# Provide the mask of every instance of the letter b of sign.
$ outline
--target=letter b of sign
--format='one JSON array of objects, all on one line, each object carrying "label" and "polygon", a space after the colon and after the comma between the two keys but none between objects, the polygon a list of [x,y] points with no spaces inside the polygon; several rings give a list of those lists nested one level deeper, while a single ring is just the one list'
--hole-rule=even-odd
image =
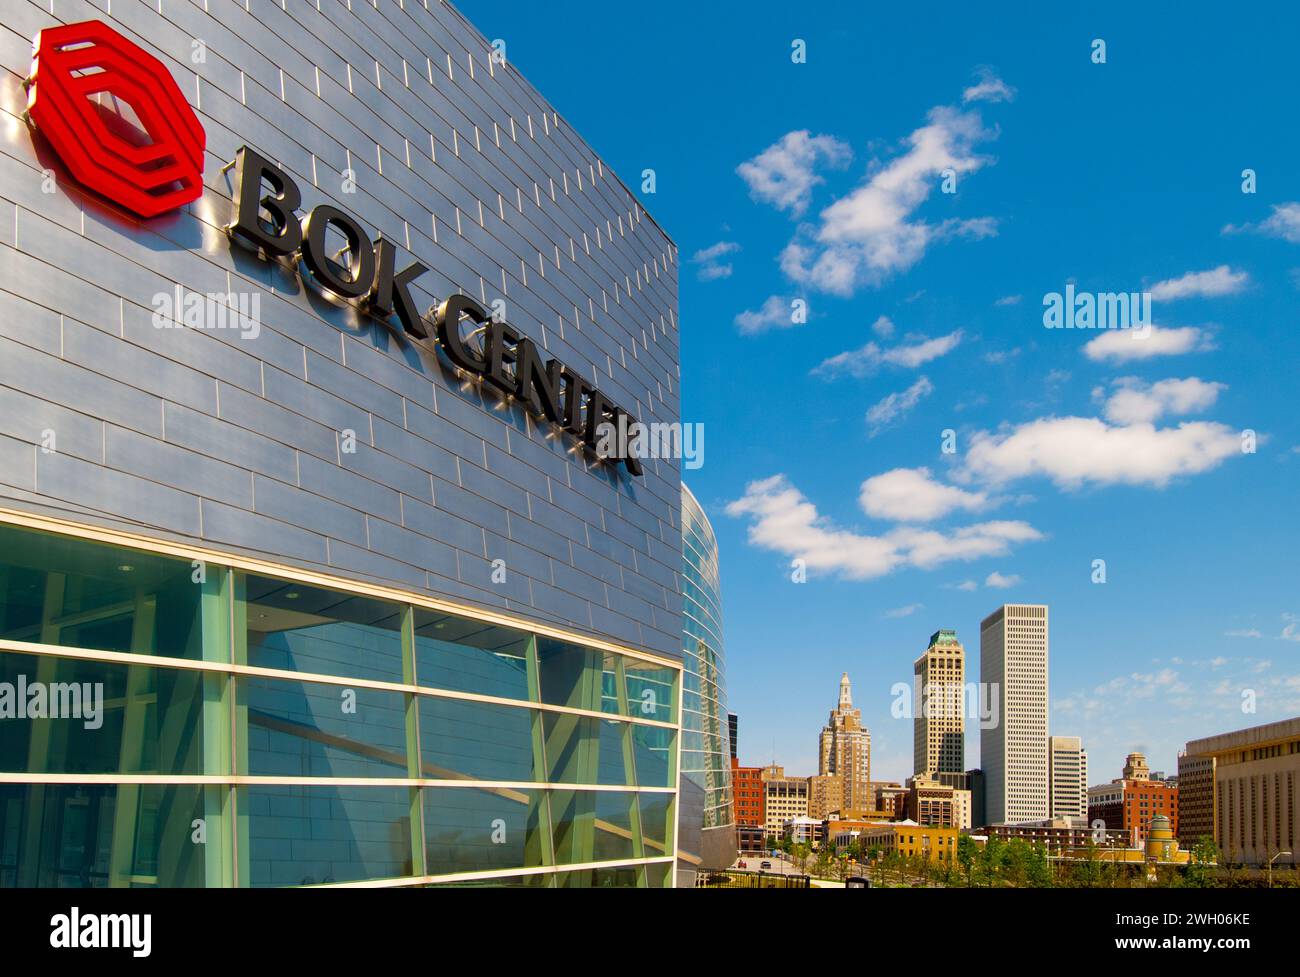
[{"label": "letter b of sign", "polygon": [[[142,217],[152,217],[183,206],[201,196],[206,134],[165,64],[101,21],[86,22],[44,29],[37,35],[31,76],[27,80],[28,96],[27,117],[79,182]],[[106,107],[114,101],[128,105],[139,125]]]}]

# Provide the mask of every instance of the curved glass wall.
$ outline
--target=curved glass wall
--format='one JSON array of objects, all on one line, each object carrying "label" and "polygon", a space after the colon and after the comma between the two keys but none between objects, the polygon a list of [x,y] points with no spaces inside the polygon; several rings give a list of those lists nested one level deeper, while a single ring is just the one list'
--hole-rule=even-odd
[{"label": "curved glass wall", "polygon": [[683,559],[683,615],[682,768],[684,775],[704,790],[702,829],[722,828],[734,824],[730,775],[730,750],[727,718],[725,670],[717,541],[710,523],[692,492],[683,484],[682,501]]},{"label": "curved glass wall", "polygon": [[0,886],[285,886],[359,882],[389,884],[666,885],[676,849],[679,669],[669,664],[429,607],[273,575],[0,523]]}]

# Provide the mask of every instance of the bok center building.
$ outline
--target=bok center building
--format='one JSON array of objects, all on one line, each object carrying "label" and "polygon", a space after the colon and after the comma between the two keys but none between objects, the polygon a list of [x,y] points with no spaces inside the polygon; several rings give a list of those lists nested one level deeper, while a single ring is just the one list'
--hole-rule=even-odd
[{"label": "bok center building", "polygon": [[704,791],[683,773],[682,487],[677,459],[641,456],[608,433],[679,422],[676,248],[629,191],[488,39],[440,0],[298,3],[164,0],[8,2],[0,15],[0,746],[0,886],[204,886],[365,885],[672,886],[703,825],[683,823],[678,793],[698,815]]}]

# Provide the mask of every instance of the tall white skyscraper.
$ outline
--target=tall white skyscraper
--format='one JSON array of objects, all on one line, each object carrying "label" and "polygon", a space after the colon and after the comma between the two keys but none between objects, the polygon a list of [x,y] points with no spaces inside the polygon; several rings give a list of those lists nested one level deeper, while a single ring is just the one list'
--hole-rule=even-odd
[{"label": "tall white skyscraper", "polygon": [[981,723],[981,766],[985,782],[985,820],[991,824],[1042,820],[1049,816],[1050,799],[1048,766],[1048,608],[1044,605],[1004,604],[981,622],[981,681],[986,687],[981,698],[993,704],[997,720]]},{"label": "tall white skyscraper", "polygon": [[1087,817],[1087,756],[1079,737],[1063,736],[1050,736],[1049,743],[1050,816],[1054,818]]}]

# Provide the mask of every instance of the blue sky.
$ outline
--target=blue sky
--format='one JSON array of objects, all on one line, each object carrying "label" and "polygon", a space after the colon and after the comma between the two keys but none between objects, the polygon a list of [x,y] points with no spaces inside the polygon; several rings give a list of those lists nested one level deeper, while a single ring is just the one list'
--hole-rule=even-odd
[{"label": "blue sky", "polygon": [[[683,419],[705,424],[705,466],[686,475],[720,537],[730,705],[741,716],[741,759],[815,773],[816,739],[846,669],[873,737],[873,777],[899,779],[911,773],[911,722],[890,718],[891,691],[936,628],[955,628],[968,649],[968,679],[978,678],[978,621],[1003,601],[1045,602],[1051,606],[1051,732],[1084,737],[1094,784],[1118,776],[1126,751],[1145,750],[1153,768],[1171,771],[1186,739],[1300,715],[1300,521],[1296,514],[1300,445],[1295,372],[1300,359],[1300,135],[1289,120],[1298,95],[1291,46],[1300,16],[1099,4],[1063,13],[1026,5],[994,18],[963,6],[865,10],[860,4],[569,3],[556,7],[463,0],[459,7],[489,37],[507,40],[507,55],[631,186],[653,167],[658,191],[642,200],[680,247]],[[1043,297],[1070,284],[1081,292],[1151,292],[1155,327],[1145,336],[1043,328]],[[791,582],[791,559],[807,560],[808,582]],[[807,322],[790,323],[790,300],[807,302]],[[1253,455],[1239,450],[1244,428],[1260,436]],[[793,39],[807,41],[807,63],[791,63]],[[1106,560],[1106,583],[1092,583],[1093,560]],[[1105,64],[1091,61],[1093,39],[1106,41]],[[940,450],[943,430],[956,432],[956,453]],[[978,733],[968,734],[968,763],[978,764]],[[1256,193],[1241,192],[1246,168],[1256,171]],[[955,173],[956,193],[942,193],[943,169]],[[1242,713],[1243,690],[1253,690],[1256,712]]]}]

